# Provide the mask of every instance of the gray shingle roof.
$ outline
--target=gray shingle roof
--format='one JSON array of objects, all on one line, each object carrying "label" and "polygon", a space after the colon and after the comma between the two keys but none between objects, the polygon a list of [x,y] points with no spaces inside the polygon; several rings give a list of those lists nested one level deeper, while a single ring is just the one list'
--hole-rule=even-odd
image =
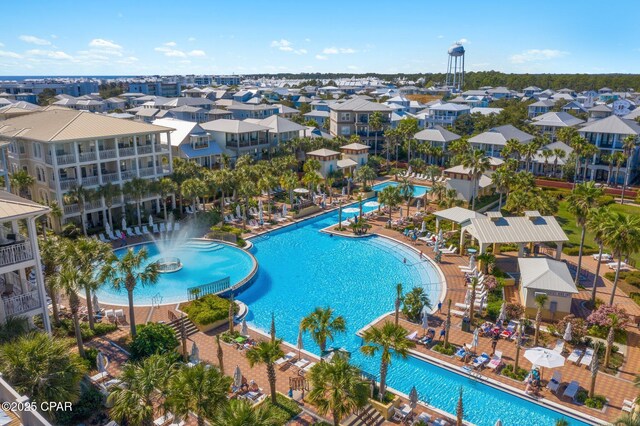
[{"label": "gray shingle roof", "polygon": [[617,116],[613,115],[596,121],[595,121],[583,127],[580,131],[583,132],[615,134],[628,135],[640,135],[640,125],[633,120],[623,119]]},{"label": "gray shingle roof", "polygon": [[538,290],[543,290],[577,294],[578,292],[568,268],[566,264],[562,262],[542,257],[543,258],[518,258],[518,264],[521,275],[521,283],[522,287]]},{"label": "gray shingle roof", "polygon": [[436,126],[433,128],[425,129],[417,133],[414,137],[419,140],[441,142],[448,142],[460,139],[460,136],[443,128],[440,126]]}]

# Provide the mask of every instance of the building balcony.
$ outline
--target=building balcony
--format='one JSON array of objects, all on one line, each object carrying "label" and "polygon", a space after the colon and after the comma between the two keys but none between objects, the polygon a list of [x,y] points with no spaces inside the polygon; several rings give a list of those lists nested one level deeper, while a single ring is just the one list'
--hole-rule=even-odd
[{"label": "building balcony", "polygon": [[0,247],[0,266],[12,265],[31,260],[34,258],[30,241],[26,240],[11,243]]},{"label": "building balcony", "polygon": [[56,156],[56,160],[58,165],[64,165],[76,163],[76,158],[75,154],[61,154],[63,155],[58,155]]},{"label": "building balcony", "polygon": [[60,189],[64,191],[69,189],[78,184],[78,183],[77,179],[73,178],[71,179],[61,179],[60,182]]},{"label": "building balcony", "polygon": [[103,184],[107,183],[111,183],[117,181],[119,178],[118,173],[102,173],[102,182]]},{"label": "building balcony", "polygon": [[[99,210],[103,208],[101,200],[94,200],[94,201],[84,203],[84,211]],[[65,205],[63,209],[65,214],[67,215],[80,213],[80,205],[77,203],[73,204]]]},{"label": "building balcony", "polygon": [[100,150],[99,153],[100,159],[109,159],[116,158],[117,156],[117,150],[115,149],[106,149],[104,150]]},{"label": "building balcony", "polygon": [[137,172],[134,170],[130,170],[126,171],[122,171],[121,173],[121,177],[123,181],[133,179],[131,178],[137,177]]},{"label": "building balcony", "polygon": [[140,178],[141,177],[151,176],[155,174],[155,168],[153,167],[149,167],[145,168],[141,168],[138,170]]},{"label": "building balcony", "polygon": [[135,148],[133,147],[128,147],[124,148],[119,148],[118,150],[121,157],[131,156],[135,155]]},{"label": "building balcony", "polygon": [[85,152],[79,154],[79,161],[82,162],[93,162],[97,160],[96,152]]},{"label": "building balcony", "polygon": [[85,186],[94,186],[99,185],[99,176],[90,176],[82,178],[82,185]]},{"label": "building balcony", "polygon": [[4,312],[7,317],[19,315],[33,310],[42,308],[42,302],[39,294],[37,290],[36,290],[14,296],[3,298]]},{"label": "building balcony", "polygon": [[137,150],[139,155],[147,154],[151,154],[153,152],[153,148],[152,145],[146,145],[144,146],[138,146]]},{"label": "building balcony", "polygon": [[170,172],[170,170],[168,166],[166,167],[162,167],[160,166],[156,168],[156,173],[159,174],[169,174]]}]

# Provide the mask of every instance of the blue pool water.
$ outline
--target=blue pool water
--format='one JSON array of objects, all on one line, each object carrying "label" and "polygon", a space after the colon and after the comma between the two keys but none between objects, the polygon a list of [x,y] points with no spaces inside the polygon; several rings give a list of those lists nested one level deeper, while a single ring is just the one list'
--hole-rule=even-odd
[{"label": "blue pool water", "polygon": [[[358,239],[330,236],[318,231],[337,222],[337,212],[333,212],[254,239],[254,254],[258,260],[260,267],[255,283],[238,297],[250,307],[249,323],[263,330],[269,330],[271,314],[275,314],[277,335],[292,343],[296,342],[300,320],[317,306],[330,306],[347,320],[347,332],[338,336],[332,345],[345,347],[352,352],[352,361],[366,371],[377,376],[379,369],[379,358],[364,357],[359,351],[362,342],[355,332],[379,316],[393,309],[395,283],[402,282],[406,290],[416,285],[425,286],[431,300],[437,303],[441,288],[439,275],[431,265],[403,246],[381,237]],[[460,385],[464,387],[465,419],[481,426],[493,426],[498,418],[505,425],[552,425],[563,415],[533,403],[414,358],[404,360],[394,359],[388,376],[388,385],[408,394],[414,384],[417,388],[420,399],[451,413],[455,413]],[[304,348],[316,354],[320,351],[309,336],[304,335]],[[585,424],[574,419],[569,419],[572,426]]]},{"label": "blue pool water", "polygon": [[[148,287],[137,286],[134,292],[135,305],[151,305],[153,297],[159,293],[162,297],[162,304],[175,303],[187,300],[187,288],[209,283],[229,276],[232,285],[244,279],[251,271],[253,267],[253,260],[244,250],[223,244],[216,244],[215,249],[210,251],[200,248],[191,248],[183,246],[172,248],[164,252],[162,256],[174,256],[179,257],[183,265],[182,269],[174,273],[160,274],[158,283]],[[110,304],[128,305],[128,301],[126,291],[116,291],[107,283],[97,291],[99,302]],[[151,262],[157,260],[161,257],[157,246],[151,243],[134,246],[136,252],[145,246]],[[126,249],[115,250],[117,257],[126,254]]]},{"label": "blue pool water", "polygon": [[[413,195],[416,199],[423,196],[430,191],[430,187],[414,185],[414,190]],[[398,186],[398,183],[394,181],[387,181],[373,186],[373,191],[380,191],[385,188],[389,186]]]}]

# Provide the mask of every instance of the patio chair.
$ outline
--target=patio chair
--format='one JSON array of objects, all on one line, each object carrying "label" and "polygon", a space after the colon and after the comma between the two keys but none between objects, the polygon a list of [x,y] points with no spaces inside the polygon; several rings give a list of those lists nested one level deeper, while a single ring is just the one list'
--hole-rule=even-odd
[{"label": "patio chair", "polygon": [[565,397],[571,398],[574,402],[581,385],[576,381],[573,381],[569,383],[569,384],[566,388],[563,394],[564,398]]},{"label": "patio chair", "polygon": [[408,340],[415,341],[417,340],[418,331],[414,331],[406,336]]},{"label": "patio chair", "polygon": [[594,354],[594,350],[591,348],[587,348],[584,355],[580,361],[580,365],[585,365],[589,367],[592,361]]},{"label": "patio chair", "polygon": [[108,309],[104,311],[105,317],[106,317],[108,321],[112,322],[116,320],[115,314],[113,309]]},{"label": "patio chair", "polygon": [[131,228],[132,227],[128,227],[127,229],[126,227],[126,233],[128,237],[135,238],[136,236]]},{"label": "patio chair", "polygon": [[157,224],[155,222],[152,227],[152,231],[154,234],[158,234],[160,232]]},{"label": "patio chair", "polygon": [[119,239],[119,238],[115,236],[112,230],[109,230],[107,233],[106,237],[111,240],[114,241]]},{"label": "patio chair", "polygon": [[292,365],[300,370],[310,363],[310,361],[306,359],[302,358]]},{"label": "patio chair", "polygon": [[561,371],[557,370],[556,370],[547,385],[547,387],[550,391],[555,393],[559,389],[562,379],[562,375]]},{"label": "patio chair", "polygon": [[458,317],[464,317],[465,313],[464,311],[456,310],[451,309],[451,314]]},{"label": "patio chair", "polygon": [[636,405],[634,401],[632,400],[625,399],[623,402],[623,405],[621,409],[624,412],[632,413],[634,410]]},{"label": "patio chair", "polygon": [[103,233],[100,233],[99,236],[99,240],[104,243],[109,243],[110,241],[106,239]]},{"label": "patio chair", "polygon": [[580,358],[584,353],[583,351],[578,349],[574,349],[571,354],[567,357],[567,361],[575,363],[577,363]]},{"label": "patio chair", "polygon": [[494,370],[498,368],[502,363],[502,352],[496,350],[494,355],[487,364],[487,367]]},{"label": "patio chair", "polygon": [[191,207],[192,206],[188,206],[185,208],[185,212],[188,214],[193,214],[194,212]]},{"label": "patio chair", "polygon": [[123,309],[118,309],[114,311],[114,313],[116,321],[117,323],[118,321],[123,324],[127,321],[126,320],[125,315]]},{"label": "patio chair", "polygon": [[149,235],[150,233],[147,226],[145,225],[142,226],[142,231],[143,235]]},{"label": "patio chair", "polygon": [[598,261],[599,257],[600,257],[601,261],[604,262],[610,263],[613,261],[613,257],[612,255],[607,253],[603,253],[601,257],[599,255],[599,253],[596,253],[592,255],[592,256],[595,261]]},{"label": "patio chair", "polygon": [[513,321],[510,321],[506,329],[501,332],[500,337],[503,337],[507,339],[511,338],[515,332],[516,331],[517,323]]},{"label": "patio chair", "polygon": [[304,375],[310,371],[317,363],[316,362],[312,362],[308,364],[303,368],[299,371],[300,376],[301,375]]},{"label": "patio chair", "polygon": [[95,384],[100,383],[104,381],[109,377],[109,373],[105,371],[106,372],[101,372],[89,377],[90,381]]},{"label": "patio chair", "polygon": [[282,365],[284,364],[295,357],[296,354],[294,352],[290,352],[286,354],[285,355],[274,362],[275,365]]},{"label": "patio chair", "polygon": [[166,226],[164,222],[163,222],[159,224],[159,229],[160,233],[165,233],[167,231]]},{"label": "patio chair", "polygon": [[553,351],[560,353],[562,353],[564,350],[564,345],[565,343],[563,339],[557,339],[557,341]]},{"label": "patio chair", "polygon": [[456,352],[454,355],[456,358],[463,359],[465,356],[466,358],[467,353],[466,349],[464,347],[460,347]]},{"label": "patio chair", "polygon": [[490,360],[490,358],[487,353],[482,353],[482,354],[474,359],[471,366],[475,369],[480,369],[486,365]]},{"label": "patio chair", "polygon": [[175,222],[173,230],[175,231],[179,231],[181,226],[180,223],[181,222]]},{"label": "patio chair", "polygon": [[140,227],[136,226],[134,228],[134,232],[136,236],[143,236],[143,234],[140,229]]}]

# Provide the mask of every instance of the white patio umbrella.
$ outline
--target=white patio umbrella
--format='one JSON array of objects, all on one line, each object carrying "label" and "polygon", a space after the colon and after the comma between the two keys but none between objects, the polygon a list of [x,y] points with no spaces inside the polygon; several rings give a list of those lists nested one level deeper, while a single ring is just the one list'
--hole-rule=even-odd
[{"label": "white patio umbrella", "polygon": [[249,335],[247,323],[245,318],[243,318],[241,328],[241,335],[247,336]]},{"label": "white patio umbrella", "polygon": [[438,238],[439,242],[442,242],[443,240],[443,232],[441,228],[438,233]]},{"label": "white patio umbrella", "polygon": [[292,191],[295,193],[300,194],[308,194],[309,192],[309,190],[305,188],[296,188]]},{"label": "white patio umbrella", "polygon": [[426,329],[430,328],[429,327],[429,317],[427,309],[425,307],[422,312],[422,327],[426,334]]},{"label": "white patio umbrella", "polygon": [[234,382],[233,380],[234,387],[239,388],[242,386],[242,374],[240,369],[238,365],[237,365],[234,372],[233,377]]},{"label": "white patio umbrella", "polygon": [[528,360],[535,366],[550,368],[556,368],[564,366],[565,362],[565,358],[559,353],[555,351],[548,349],[540,347],[535,347],[525,351],[524,357]]},{"label": "white patio umbrella", "polygon": [[123,215],[121,223],[122,231],[125,231],[127,228],[127,224],[126,219]]},{"label": "white patio umbrella", "polygon": [[399,218],[402,219],[403,217],[403,210],[402,205],[399,210]]},{"label": "white patio umbrella", "polygon": [[503,302],[501,306],[499,314],[497,318],[497,321],[502,321],[503,323],[506,319],[506,302]]},{"label": "white patio umbrella", "polygon": [[419,211],[421,207],[421,200],[418,200],[417,203],[417,210]]},{"label": "white patio umbrella", "polygon": [[283,217],[287,215],[287,208],[286,204],[283,204],[282,209],[282,215]]},{"label": "white patio umbrella", "polygon": [[263,212],[262,208],[260,208],[258,216],[259,223],[262,224],[264,223],[263,216]]},{"label": "white patio umbrella", "polygon": [[343,187],[341,193],[342,196],[345,196],[346,194],[346,189],[347,188]]},{"label": "white patio umbrella", "polygon": [[98,299],[97,295],[94,291],[92,299],[92,305],[94,312],[100,312],[101,310]]},{"label": "white patio umbrella", "polygon": [[417,390],[415,386],[413,386],[410,392],[409,397],[409,404],[412,410],[416,408],[418,401],[418,397]]},{"label": "white patio umbrella", "polygon": [[475,348],[478,346],[479,340],[479,334],[480,328],[476,328],[473,334],[473,338],[472,341],[471,346]]},{"label": "white patio umbrella", "polygon": [[258,209],[261,210],[263,209],[263,203],[261,199],[258,202]]},{"label": "white patio umbrella", "polygon": [[300,353],[303,348],[304,350],[303,339],[303,331],[301,327],[298,334],[296,347],[298,350],[298,358],[300,358]]},{"label": "white patio umbrella", "polygon": [[190,360],[190,361],[194,363],[198,363],[199,361],[199,349],[197,346],[195,341],[194,341],[191,349]]},{"label": "white patio umbrella", "polygon": [[107,235],[108,237],[111,233],[111,228],[109,224],[109,222],[105,222],[105,232]]},{"label": "white patio umbrella", "polygon": [[486,295],[483,295],[480,301],[479,307],[479,311],[482,312],[484,308],[484,306],[486,299]]},{"label": "white patio umbrella", "polygon": [[326,202],[326,195],[324,192],[322,195],[322,203],[325,204]]},{"label": "white patio umbrella", "polygon": [[424,234],[426,231],[426,222],[424,221],[422,221],[421,230],[421,234]]},{"label": "white patio umbrella", "polygon": [[407,170],[407,175],[411,173],[412,172],[412,168],[410,165]]},{"label": "white patio umbrella", "polygon": [[351,207],[347,208],[342,209],[343,213],[349,214],[354,213],[359,213],[359,208]]},{"label": "white patio umbrella", "polygon": [[106,372],[107,367],[109,362],[107,357],[100,351],[99,351],[96,357],[96,362],[97,370],[101,373]]},{"label": "white patio umbrella", "polygon": [[503,425],[500,419],[498,419],[495,424],[494,426],[503,426]]},{"label": "white patio umbrella", "polygon": [[476,260],[474,255],[471,255],[468,267],[471,271],[472,270],[476,267]]},{"label": "white patio umbrella", "polygon": [[237,205],[236,208],[236,216],[240,218],[242,217],[240,205]]},{"label": "white patio umbrella", "polygon": [[364,207],[377,207],[381,204],[379,202],[375,201],[368,201],[363,204]]},{"label": "white patio umbrella", "polygon": [[564,332],[563,339],[568,342],[572,340],[572,323],[570,322],[568,322],[566,328]]},{"label": "white patio umbrella", "polygon": [[149,227],[153,227],[153,223],[154,224],[152,215],[149,215],[148,221],[148,225]]}]

